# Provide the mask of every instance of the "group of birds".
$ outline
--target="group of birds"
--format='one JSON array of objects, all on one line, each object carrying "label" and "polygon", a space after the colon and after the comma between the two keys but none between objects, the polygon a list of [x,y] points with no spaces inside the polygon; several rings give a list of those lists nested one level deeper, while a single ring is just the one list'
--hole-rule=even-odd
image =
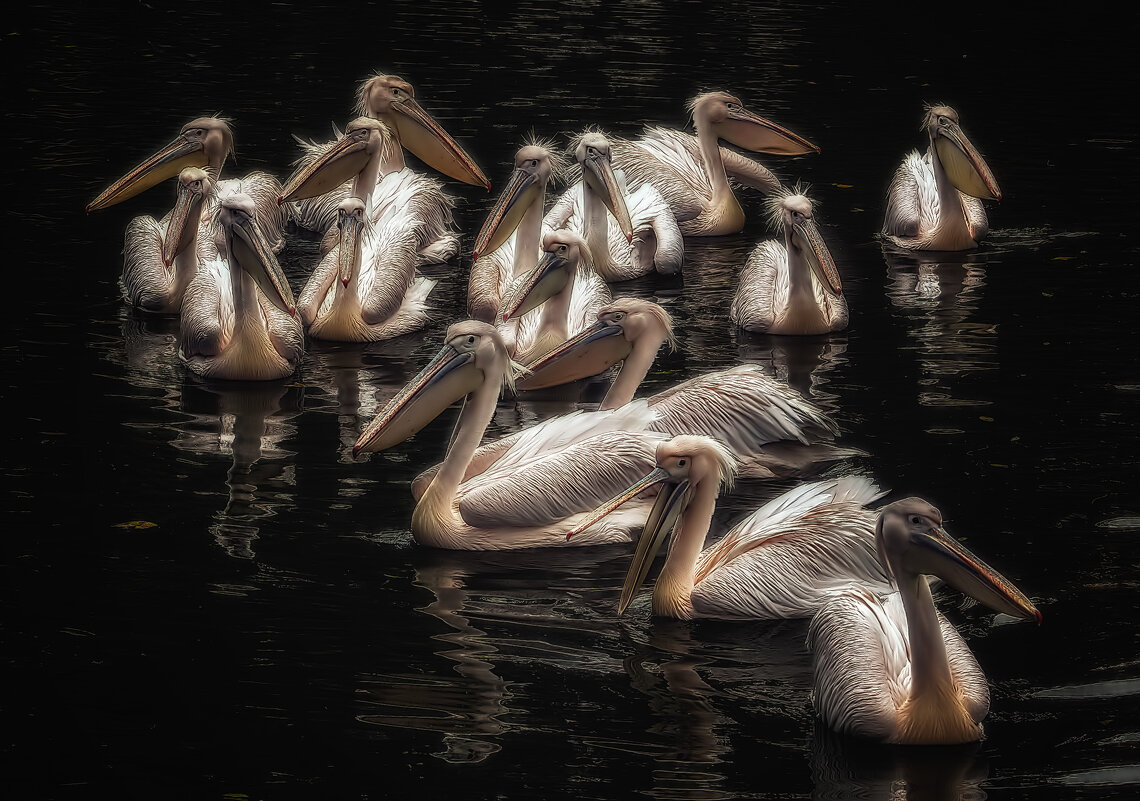
[{"label": "group of birds", "polygon": [[[935,607],[928,577],[933,575],[1000,612],[1040,622],[1040,613],[1025,595],[945,532],[939,510],[917,497],[870,509],[885,494],[867,477],[852,475],[803,483],[764,505],[704,550],[718,495],[737,478],[808,477],[861,452],[835,444],[838,426],[814,404],[752,364],[704,374],[647,398],[635,398],[661,347],[674,344],[672,318],[658,303],[610,294],[610,283],[683,269],[685,237],[737,234],[746,222],[734,186],[761,190],[778,239],[760,243],[743,265],[729,318],[746,330],[785,335],[824,334],[844,328],[848,316],[839,272],[815,221],[812,201],[801,188],[787,188],[769,169],[720,142],[752,152],[802,155],[819,149],[798,135],[747,110],[733,94],[708,91],[688,104],[696,134],[654,127],[632,142],[591,127],[573,138],[565,155],[550,142],[531,140],[517,151],[512,172],[473,242],[467,318],[448,327],[443,348],[368,424],[354,446],[354,455],[388,449],[408,439],[457,401],[464,402],[444,459],[413,480],[412,536],[422,544],[439,548],[487,550],[637,542],[618,607],[630,605],[666,538],[673,537],[652,594],[653,614],[679,618],[810,618],[816,709],[834,730],[894,743],[954,743],[978,740],[989,702],[986,680],[963,639]],[[476,161],[417,103],[412,85],[393,75],[377,74],[360,85],[356,118],[329,143],[303,142],[296,170],[284,184],[262,171],[235,180],[220,177],[234,140],[227,119],[202,117],[92,201],[88,211],[111,206],[170,178],[177,178],[176,206],[161,221],[139,216],[126,229],[122,288],[127,301],[142,310],[181,315],[180,352],[189,370],[211,379],[281,379],[298,369],[306,336],[346,341],[380,341],[423,328],[434,283],[417,268],[459,257],[451,200],[438,181],[405,165],[403,149],[451,179],[491,189]],[[903,249],[957,250],[975,247],[989,230],[981,199],[1001,199],[996,180],[948,106],[933,106],[923,120],[929,147],[906,158],[889,186],[883,243]],[[619,366],[600,408],[558,416],[499,440],[483,441],[501,395],[574,382]],[[289,223],[321,234],[320,258],[296,299],[277,259]],[[565,178],[571,185],[547,208],[546,192]]]}]

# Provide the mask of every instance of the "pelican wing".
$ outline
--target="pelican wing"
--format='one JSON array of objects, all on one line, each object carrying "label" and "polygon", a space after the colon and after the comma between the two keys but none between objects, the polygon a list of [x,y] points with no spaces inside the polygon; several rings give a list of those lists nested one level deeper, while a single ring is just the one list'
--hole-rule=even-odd
[{"label": "pelican wing", "polygon": [[479,256],[471,266],[468,287],[468,313],[471,318],[490,323],[497,323],[498,311],[506,290],[513,276],[513,266],[515,233],[504,244],[490,253]]},{"label": "pelican wing", "polygon": [[178,307],[166,308],[172,278],[171,271],[164,263],[162,251],[166,225],[150,216],[138,216],[130,221],[125,232],[123,252],[124,261],[120,284],[123,295],[130,304],[144,309],[162,311],[176,311]]},{"label": "pelican wing", "polygon": [[668,433],[702,434],[721,440],[738,454],[754,454],[765,443],[792,439],[807,445],[818,433],[833,435],[838,431],[836,424],[820,410],[788,386],[768,376],[756,365],[741,365],[736,367],[696,377],[653,396],[648,403],[660,415],[652,430]]},{"label": "pelican wing", "polygon": [[790,278],[786,248],[775,240],[765,240],[757,245],[750,255],[740,273],[738,286],[731,305],[729,315],[733,323],[747,331],[766,332],[774,326],[777,320],[778,310],[787,308],[790,297]]},{"label": "pelican wing", "polygon": [[478,527],[546,525],[566,518],[574,513],[590,511],[654,469],[656,445],[665,438],[645,431],[655,415],[643,401],[608,412],[577,412],[545,422],[524,431],[483,473],[464,482],[459,489],[459,510],[467,524]]},{"label": "pelican wing", "polygon": [[888,193],[883,232],[889,236],[908,238],[913,238],[936,225],[939,218],[940,203],[934,171],[929,159],[914,151],[907,156],[894,175]]},{"label": "pelican wing", "polygon": [[[654,269],[659,273],[670,275],[679,272],[682,266],[684,251],[684,240],[675,216],[659,191],[654,186],[644,185],[631,193],[626,198],[634,230],[632,249],[633,265],[638,274],[646,274]],[[619,228],[612,222],[609,241],[613,242],[615,234],[624,242]]]},{"label": "pelican wing", "polygon": [[906,702],[909,692],[909,653],[905,619],[900,602],[884,606],[874,594],[864,587],[854,585],[834,595],[809,624],[807,643],[812,653],[814,680],[813,702],[820,717],[835,731],[885,741],[893,737],[900,707]]},{"label": "pelican wing", "polygon": [[883,592],[890,592],[890,584],[878,560],[874,542],[876,515],[864,506],[882,494],[871,480],[857,475],[799,486],[770,502],[732,528],[722,539],[702,552],[696,566],[692,599],[695,610],[703,616],[742,616],[764,618],[806,617],[815,613],[827,597],[839,587],[856,580]]},{"label": "pelican wing", "polygon": [[[336,224],[339,204],[351,192],[352,180],[348,180],[334,190],[318,196],[289,202],[285,205],[289,218],[300,228],[323,234]],[[293,177],[299,174],[338,143],[343,134],[333,125],[333,139],[322,144],[293,135],[301,150],[301,154],[294,163],[294,171],[285,184],[291,183]]]},{"label": "pelican wing", "polygon": [[[371,197],[373,219],[404,216],[414,221],[415,247],[421,263],[447,261],[458,253],[458,242],[455,237],[453,211],[456,200],[443,190],[442,184],[433,178],[415,172],[406,167],[401,170],[384,176],[378,184]],[[440,243],[447,243],[447,247],[442,247]]]},{"label": "pelican wing", "polygon": [[700,215],[712,197],[712,188],[703,170],[703,162],[696,139],[688,134],[659,127],[646,129],[642,138],[632,142],[615,138],[611,140],[614,166],[624,172],[630,189],[635,190],[646,183],[658,189],[679,223],[695,218]]},{"label": "pelican wing", "polygon": [[200,264],[198,272],[188,287],[183,301],[180,330],[180,350],[186,359],[199,356],[208,358],[216,356],[225,348],[233,334],[235,323],[235,309],[229,274],[230,267],[222,258],[216,258]]}]

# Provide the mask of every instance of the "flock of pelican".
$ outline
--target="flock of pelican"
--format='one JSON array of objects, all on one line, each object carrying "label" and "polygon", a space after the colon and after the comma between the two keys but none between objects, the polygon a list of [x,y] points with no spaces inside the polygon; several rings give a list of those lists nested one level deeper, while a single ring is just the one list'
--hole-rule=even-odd
[{"label": "flock of pelican", "polygon": [[[985,677],[965,642],[934,605],[932,576],[1000,612],[1040,622],[1040,613],[1025,595],[945,532],[938,509],[915,497],[872,508],[887,493],[859,474],[819,480],[817,473],[863,452],[837,444],[838,426],[820,408],[752,364],[706,373],[645,398],[636,395],[662,347],[676,347],[670,314],[655,302],[612,295],[611,283],[683,269],[685,238],[739,233],[746,219],[734,187],[752,187],[763,193],[775,239],[760,242],[742,267],[728,317],[741,329],[777,335],[820,335],[844,329],[849,318],[840,273],[815,221],[813,201],[799,185],[790,188],[752,157],[721,145],[722,141],[752,153],[793,155],[819,152],[814,143],[746,109],[732,94],[709,91],[688,104],[696,135],[653,126],[631,141],[588,127],[561,152],[552,141],[527,140],[473,244],[465,319],[448,327],[441,351],[367,424],[352,454],[384,451],[408,439],[459,400],[463,407],[443,459],[413,480],[412,537],[423,545],[465,551],[637,543],[617,607],[620,615],[633,602],[666,538],[671,543],[652,592],[652,614],[678,618],[808,618],[817,711],[833,730],[892,743],[956,743],[977,740],[990,702]],[[264,172],[224,180],[220,174],[234,144],[229,120],[201,117],[90,202],[89,212],[116,204],[175,178],[176,204],[164,218],[138,217],[126,229],[121,286],[127,302],[143,311],[181,315],[180,354],[188,369],[206,378],[273,381],[296,372],[308,337],[354,342],[384,340],[424,328],[435,281],[418,272],[423,264],[455,261],[461,248],[449,196],[438,179],[407,167],[403,149],[452,180],[489,189],[492,185],[470,155],[419,105],[408,82],[382,73],[361,83],[356,117],[328,143],[303,142],[295,171],[284,184]],[[890,183],[881,238],[886,246],[917,251],[976,248],[989,229],[981,200],[1001,198],[995,178],[948,106],[932,106],[925,115],[928,150],[907,156]],[[612,374],[599,408],[571,412],[497,440],[483,441],[500,397]],[[706,546],[717,499],[738,478],[814,478],[773,499]],[[320,256],[296,298],[277,260],[290,223],[321,235]],[[571,184],[547,207],[547,193],[562,182]]]}]

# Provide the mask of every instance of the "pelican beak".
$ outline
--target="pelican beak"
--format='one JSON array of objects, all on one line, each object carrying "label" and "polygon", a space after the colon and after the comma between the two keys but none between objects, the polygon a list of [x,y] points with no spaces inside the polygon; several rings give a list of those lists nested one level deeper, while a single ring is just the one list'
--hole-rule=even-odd
[{"label": "pelican beak", "polygon": [[834,261],[813,219],[809,219],[803,222],[793,225],[793,242],[801,250],[817,279],[827,292],[836,297],[842,296],[842,282]]},{"label": "pelican beak", "polygon": [[727,118],[716,126],[718,136],[733,144],[751,151],[783,155],[798,155],[812,152],[819,153],[820,148],[789,130],[743,108],[739,108],[729,112]]},{"label": "pelican beak", "polygon": [[196,191],[187,185],[180,182],[175,205],[170,215],[166,235],[163,241],[163,247],[162,256],[164,263],[168,266],[172,264],[176,256],[193,243],[193,236],[186,234],[187,228],[186,224],[192,214],[200,214],[204,195],[201,191]]},{"label": "pelican beak", "polygon": [[362,128],[347,133],[323,154],[292,178],[282,191],[278,204],[323,195],[357,176],[363,169],[370,156],[367,151],[371,130]]},{"label": "pelican beak", "polygon": [[545,252],[538,265],[515,282],[502,304],[502,318],[504,323],[513,317],[519,317],[536,308],[550,298],[562,291],[569,283],[569,274],[566,269],[568,260],[565,256],[552,252]]},{"label": "pelican beak", "polygon": [[982,199],[1001,200],[1002,194],[994,176],[988,165],[969,139],[957,124],[952,122],[938,127],[935,142],[938,157],[952,184],[963,193]]},{"label": "pelican beak", "polygon": [[105,190],[85,208],[87,212],[103,209],[129,199],[165,180],[177,176],[186,166],[205,167],[208,163],[203,140],[180,135],[170,143],[136,166]]},{"label": "pelican beak", "polygon": [[526,212],[541,197],[543,188],[539,183],[535,175],[522,170],[516,169],[485,220],[475,241],[473,258],[492,252],[502,245],[516,230]]},{"label": "pelican beak", "polygon": [[247,215],[242,215],[231,225],[227,226],[227,249],[237,265],[251,276],[262,292],[274,306],[292,316],[295,314],[295,303],[292,291],[271,247],[254,219]]},{"label": "pelican beak", "polygon": [[392,104],[391,111],[380,116],[384,122],[394,129],[401,144],[422,161],[438,171],[462,182],[490,189],[490,181],[468,153],[411,97],[406,97],[399,102]]},{"label": "pelican beak", "polygon": [[632,349],[632,343],[626,338],[620,325],[601,320],[527,366],[530,372],[516,381],[516,389],[531,390],[559,385],[596,375],[628,357]]},{"label": "pelican beak", "polygon": [[340,232],[338,256],[338,276],[343,286],[347,287],[353,276],[357,271],[361,262],[363,241],[366,232],[364,217],[347,212],[342,209],[338,215],[338,227]]},{"label": "pelican beak", "polygon": [[588,528],[633,498],[657,484],[666,483],[671,485],[665,490],[660,492],[648,516],[624,582],[618,606],[618,614],[623,614],[647,575],[653,560],[676,523],[686,504],[690,483],[687,479],[677,480],[661,467],[657,467],[644,478],[593,512],[567,535],[568,539]]},{"label": "pelican beak", "polygon": [[586,158],[583,163],[583,178],[589,188],[597,194],[616,221],[630,243],[633,237],[633,226],[627,205],[609,157],[597,154]]},{"label": "pelican beak", "polygon": [[385,450],[411,437],[450,406],[482,384],[484,380],[483,371],[475,365],[473,353],[461,353],[450,345],[445,345],[424,369],[392,398],[380,413],[370,422],[353,447],[354,457],[364,452],[377,452]]},{"label": "pelican beak", "polygon": [[980,559],[940,527],[936,527],[916,536],[917,544],[921,546],[916,557],[918,571],[938,575],[952,586],[996,611],[1041,623],[1041,613],[1027,597],[1003,576]]}]

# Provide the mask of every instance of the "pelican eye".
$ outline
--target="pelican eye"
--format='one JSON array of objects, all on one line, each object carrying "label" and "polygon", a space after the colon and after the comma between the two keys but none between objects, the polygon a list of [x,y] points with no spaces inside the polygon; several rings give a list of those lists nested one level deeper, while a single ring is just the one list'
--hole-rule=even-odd
[{"label": "pelican eye", "polygon": [[911,522],[916,525],[920,525],[923,523],[923,519],[917,515],[912,515]]},{"label": "pelican eye", "polygon": [[620,321],[625,318],[625,313],[620,311],[613,314],[612,319],[616,322]]},{"label": "pelican eye", "polygon": [[680,459],[678,462],[678,466],[681,467],[685,467],[687,463],[685,459]]},{"label": "pelican eye", "polygon": [[474,335],[469,335],[467,339],[468,344],[474,344],[475,340],[476,339]]}]

